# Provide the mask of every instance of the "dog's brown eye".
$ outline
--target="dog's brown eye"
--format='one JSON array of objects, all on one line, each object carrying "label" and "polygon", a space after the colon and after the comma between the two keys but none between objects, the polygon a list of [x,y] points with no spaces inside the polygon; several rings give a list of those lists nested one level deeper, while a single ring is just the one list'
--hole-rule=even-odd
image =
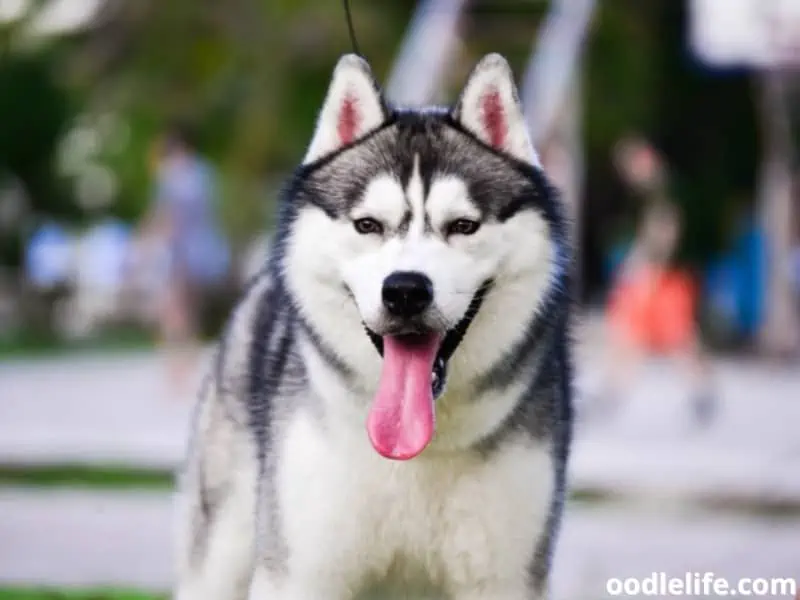
[{"label": "dog's brown eye", "polygon": [[479,228],[481,223],[467,219],[457,219],[449,224],[447,228],[447,234],[450,235],[454,234],[463,235],[473,235]]},{"label": "dog's brown eye", "polygon": [[362,218],[354,221],[354,227],[359,234],[383,234],[383,227],[377,220],[370,218]]}]

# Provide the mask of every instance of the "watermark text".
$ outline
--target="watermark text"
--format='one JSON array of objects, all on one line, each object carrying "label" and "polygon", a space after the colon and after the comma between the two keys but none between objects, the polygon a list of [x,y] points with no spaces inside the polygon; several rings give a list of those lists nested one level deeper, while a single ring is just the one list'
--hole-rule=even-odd
[{"label": "watermark text", "polygon": [[798,599],[798,581],[793,578],[744,578],[734,581],[718,576],[711,572],[700,573],[696,572],[688,572],[680,577],[670,576],[663,572],[655,572],[645,578],[610,578],[606,584],[606,591],[610,596],[621,597],[649,596],[662,597],[672,596],[717,597],[731,596],[742,597],[760,597],[758,596]]}]

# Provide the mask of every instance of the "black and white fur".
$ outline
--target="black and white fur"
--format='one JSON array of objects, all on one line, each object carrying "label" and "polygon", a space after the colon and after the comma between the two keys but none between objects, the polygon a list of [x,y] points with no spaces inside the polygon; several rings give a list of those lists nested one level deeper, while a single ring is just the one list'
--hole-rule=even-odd
[{"label": "black and white fur", "polygon": [[[549,570],[565,494],[565,475],[571,432],[571,371],[568,333],[570,248],[562,209],[529,141],[510,70],[504,58],[493,53],[478,63],[454,109],[402,110],[387,107],[363,59],[346,55],[338,63],[307,154],[283,193],[275,245],[267,268],[253,283],[231,318],[197,409],[193,437],[179,495],[179,558],[175,598],[182,600],[321,600],[441,597],[456,600],[529,600],[546,597]],[[433,283],[435,298],[425,322],[446,332],[467,325],[447,365],[444,391],[436,401],[436,435],[422,454],[406,462],[382,458],[370,445],[364,424],[383,362],[367,330],[381,336],[391,326],[381,304],[381,283],[395,270],[423,271]],[[465,218],[481,224],[472,235],[450,234],[449,223]],[[383,233],[359,234],[352,221],[368,217],[382,223]],[[484,290],[476,313],[474,299]]]}]

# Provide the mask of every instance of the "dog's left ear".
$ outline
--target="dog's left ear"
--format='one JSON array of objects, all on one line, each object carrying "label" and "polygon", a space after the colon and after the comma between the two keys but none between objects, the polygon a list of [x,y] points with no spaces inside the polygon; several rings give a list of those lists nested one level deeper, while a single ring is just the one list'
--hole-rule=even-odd
[{"label": "dog's left ear", "polygon": [[318,118],[316,129],[302,164],[310,163],[362,137],[382,124],[386,118],[385,106],[368,64],[365,60],[353,53],[341,57],[336,66],[322,109]]},{"label": "dog's left ear", "polygon": [[453,111],[452,117],[467,130],[488,145],[527,163],[539,166],[540,162],[531,142],[529,136],[511,69],[507,61],[499,54],[493,53],[484,57],[474,68],[460,97]]}]

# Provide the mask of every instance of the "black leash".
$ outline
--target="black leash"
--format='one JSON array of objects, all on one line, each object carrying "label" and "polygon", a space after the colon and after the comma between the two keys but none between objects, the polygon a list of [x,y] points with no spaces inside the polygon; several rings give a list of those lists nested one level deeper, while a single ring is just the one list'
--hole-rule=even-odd
[{"label": "black leash", "polygon": [[343,0],[344,9],[349,32],[350,39],[352,47],[354,53],[363,58],[363,56],[359,50],[355,33],[350,5],[349,0]]}]

